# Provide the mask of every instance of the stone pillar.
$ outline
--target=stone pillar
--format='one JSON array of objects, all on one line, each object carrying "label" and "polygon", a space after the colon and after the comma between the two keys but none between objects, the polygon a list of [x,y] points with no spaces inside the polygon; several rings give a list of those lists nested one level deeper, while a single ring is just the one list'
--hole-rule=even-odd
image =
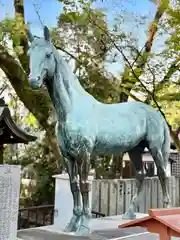
[{"label": "stone pillar", "polygon": [[[59,175],[54,175],[53,178],[55,178],[55,207],[54,212],[55,210],[54,217],[54,224],[58,230],[63,230],[67,224],[70,220],[72,216],[73,212],[73,200],[70,188],[69,181],[69,177],[67,173]],[[92,205],[92,189],[90,192],[90,209]],[[88,179],[88,180],[92,186],[92,184],[93,176],[89,176]]]},{"label": "stone pillar", "polygon": [[17,235],[17,227],[18,217],[19,206],[20,184],[20,175],[21,167],[16,165],[0,165],[0,239],[3,240],[15,240]]}]

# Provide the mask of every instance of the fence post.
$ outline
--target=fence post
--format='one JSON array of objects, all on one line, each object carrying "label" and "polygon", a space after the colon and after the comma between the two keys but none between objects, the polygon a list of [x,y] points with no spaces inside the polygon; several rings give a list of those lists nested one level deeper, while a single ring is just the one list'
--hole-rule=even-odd
[{"label": "fence post", "polygon": [[175,183],[176,181],[175,186],[176,186],[174,190],[175,192],[175,206],[178,207],[180,206],[180,180],[179,176],[175,176]]},{"label": "fence post", "polygon": [[178,187],[180,187],[175,183],[177,183],[176,180],[175,176],[172,176],[172,207],[175,207],[176,205],[176,191],[178,191]]},{"label": "fence post", "polygon": [[100,186],[101,180],[93,180],[92,185],[92,211],[99,212],[100,212]]},{"label": "fence post", "polygon": [[117,214],[119,215],[124,213],[125,211],[124,201],[125,189],[125,180],[118,180],[117,200]]},{"label": "fence post", "polygon": [[153,177],[151,180],[151,208],[157,208],[158,206],[158,183],[159,185],[158,181],[159,181],[157,177]]},{"label": "fence post", "polygon": [[117,197],[118,191],[117,193],[118,189],[118,181],[116,178],[115,180],[109,181],[109,194],[108,199],[109,197],[109,215],[112,216],[117,214]]},{"label": "fence post", "polygon": [[108,199],[109,193],[109,180],[101,180],[100,185],[100,212],[106,214],[104,215],[109,215],[109,197]]},{"label": "fence post", "polygon": [[147,213],[152,204],[151,201],[152,186],[151,184],[152,180],[152,178],[148,178],[146,179],[145,180],[145,194],[146,198],[145,199],[145,213]]},{"label": "fence post", "polygon": [[132,193],[131,186],[131,179],[126,179],[124,183],[125,188],[124,203],[125,208],[125,212],[128,210],[131,199],[132,198],[131,193]]}]

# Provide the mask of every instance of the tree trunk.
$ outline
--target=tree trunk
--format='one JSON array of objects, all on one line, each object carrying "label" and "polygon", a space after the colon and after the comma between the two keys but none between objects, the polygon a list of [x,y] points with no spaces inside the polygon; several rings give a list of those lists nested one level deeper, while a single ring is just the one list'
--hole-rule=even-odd
[{"label": "tree trunk", "polygon": [[[15,18],[15,23],[14,30],[16,31],[18,30],[17,34],[18,34],[19,41],[20,42],[16,43],[15,39],[13,42],[13,46],[18,57],[21,63],[23,68],[27,74],[28,76],[29,72],[29,59],[27,54],[28,48],[28,43],[26,31],[26,27],[24,19],[24,1],[22,0],[14,0]],[[22,52],[16,51],[17,44],[22,49]],[[15,31],[14,34],[16,35]]]},{"label": "tree trunk", "polygon": [[176,133],[170,128],[172,127],[169,127],[170,131],[171,138],[172,138],[175,145],[178,151],[180,152],[180,144],[179,135],[178,137],[179,133],[178,135],[176,131]]},{"label": "tree trunk", "polygon": [[122,178],[123,176],[123,159],[124,153],[120,153],[122,154],[119,154],[119,156],[116,156],[115,163],[115,178],[118,179]]}]

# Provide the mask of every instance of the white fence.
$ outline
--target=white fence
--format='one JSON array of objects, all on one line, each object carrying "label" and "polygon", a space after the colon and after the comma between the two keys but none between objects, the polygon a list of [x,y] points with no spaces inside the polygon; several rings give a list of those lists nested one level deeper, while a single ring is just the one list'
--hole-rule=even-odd
[{"label": "white fence", "polygon": [[[113,215],[123,214],[127,209],[129,205],[131,199],[135,192],[136,184],[136,179],[116,179],[114,180],[94,180],[92,187],[92,210],[103,213],[110,216]],[[137,212],[146,213],[149,208],[163,208],[163,198],[161,186],[159,181],[157,177],[153,177],[151,178],[146,178],[144,182],[143,191],[140,199],[141,199]],[[180,177],[172,176],[168,178],[168,182],[169,192],[171,200],[171,206],[180,206]]]}]

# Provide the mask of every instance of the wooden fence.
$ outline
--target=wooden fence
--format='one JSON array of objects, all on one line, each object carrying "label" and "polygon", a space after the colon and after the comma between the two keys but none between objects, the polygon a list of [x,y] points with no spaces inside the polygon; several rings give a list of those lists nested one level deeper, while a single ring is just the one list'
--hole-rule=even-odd
[{"label": "wooden fence", "polygon": [[[94,180],[92,187],[92,210],[106,214],[107,216],[123,214],[127,209],[129,205],[131,199],[135,192],[136,184],[136,179],[124,179],[120,180],[114,179],[116,180]],[[151,178],[146,178],[144,182],[143,191],[140,200],[139,207],[136,212],[147,213],[149,208],[163,208],[163,198],[161,186],[159,181],[157,177],[153,177]],[[171,202],[172,206],[180,206],[180,177],[172,176],[168,178],[168,185]]]}]

